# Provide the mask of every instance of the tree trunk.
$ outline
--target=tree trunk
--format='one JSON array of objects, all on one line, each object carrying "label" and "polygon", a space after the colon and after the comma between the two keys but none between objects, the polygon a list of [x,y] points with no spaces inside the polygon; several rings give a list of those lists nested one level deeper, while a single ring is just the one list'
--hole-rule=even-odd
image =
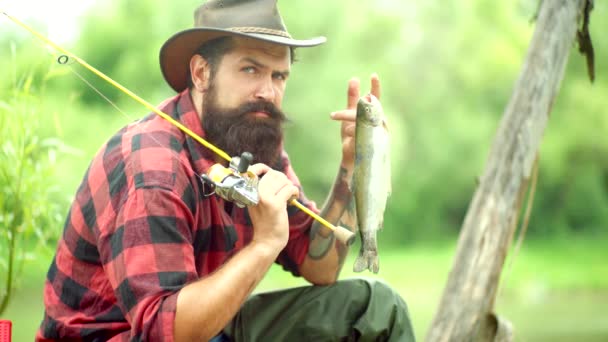
[{"label": "tree trunk", "polygon": [[427,336],[427,341],[489,341],[497,339],[512,340],[512,332],[502,331],[502,327],[508,330],[510,325],[494,316],[493,309],[500,274],[514,233],[519,211],[525,190],[549,115],[554,100],[557,95],[577,29],[577,22],[585,4],[585,0],[546,0],[541,4],[534,34],[522,70],[509,103],[506,108],[489,156],[485,170],[469,208],[462,227],[453,266],[436,315]]}]

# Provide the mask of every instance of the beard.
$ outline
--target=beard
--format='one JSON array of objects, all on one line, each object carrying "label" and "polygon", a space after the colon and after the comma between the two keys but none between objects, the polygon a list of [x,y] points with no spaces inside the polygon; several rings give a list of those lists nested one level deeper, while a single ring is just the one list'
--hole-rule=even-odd
[{"label": "beard", "polygon": [[[283,139],[283,123],[287,120],[285,114],[272,103],[264,100],[244,103],[235,108],[221,108],[218,103],[217,87],[210,83],[202,107],[202,126],[208,140],[231,156],[239,156],[244,152],[250,152],[253,156],[253,163],[263,163],[274,168],[280,160],[281,150]],[[253,116],[253,112],[265,112],[269,117],[260,118]]]}]

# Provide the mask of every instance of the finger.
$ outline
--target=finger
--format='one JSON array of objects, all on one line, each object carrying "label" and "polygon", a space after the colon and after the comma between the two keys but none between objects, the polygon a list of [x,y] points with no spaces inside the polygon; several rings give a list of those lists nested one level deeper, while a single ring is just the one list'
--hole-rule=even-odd
[{"label": "finger", "polygon": [[250,165],[248,169],[248,171],[250,171],[259,176],[264,174],[271,170],[271,168],[265,164],[261,163],[255,163],[257,164]]},{"label": "finger", "polygon": [[[270,170],[261,180],[259,184],[258,192],[260,196],[260,201],[266,203],[273,203],[281,205],[285,205],[292,196],[299,194],[296,186],[283,174],[274,170]],[[294,193],[293,187],[296,189]]]},{"label": "finger", "polygon": [[266,172],[260,180],[260,184],[265,183],[276,183],[276,181],[280,179],[282,175],[284,176],[281,172],[268,168],[268,170],[266,170]]},{"label": "finger", "polygon": [[353,109],[347,109],[349,110],[344,110],[333,112],[330,115],[331,119],[335,120],[346,121],[355,121],[356,119],[356,111]]},{"label": "finger", "polygon": [[360,82],[358,78],[353,77],[349,82],[348,86],[347,101],[347,109],[352,109],[356,108],[357,102],[360,95]]},{"label": "finger", "polygon": [[371,94],[375,96],[378,99],[380,99],[381,93],[381,86],[379,77],[376,72],[371,75]]},{"label": "finger", "polygon": [[291,184],[286,184],[277,192],[276,196],[286,202],[289,202],[292,198],[296,198],[296,200],[299,196],[299,189],[294,185],[290,183]]},{"label": "finger", "polygon": [[350,125],[344,128],[344,134],[348,136],[354,136],[356,132],[356,126],[354,125]]},{"label": "finger", "polygon": [[271,169],[269,169],[265,175],[260,179],[259,186],[259,190],[260,194],[263,190],[266,194],[275,195],[280,188],[286,184],[291,184],[291,181],[281,172]]}]

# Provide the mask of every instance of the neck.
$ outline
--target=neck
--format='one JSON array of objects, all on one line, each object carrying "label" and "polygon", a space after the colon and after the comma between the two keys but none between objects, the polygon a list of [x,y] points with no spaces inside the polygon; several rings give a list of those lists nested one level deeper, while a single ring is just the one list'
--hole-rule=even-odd
[{"label": "neck", "polygon": [[201,93],[194,88],[190,90],[190,93],[191,99],[194,105],[194,107],[198,115],[202,122],[202,114],[203,98],[202,93]]}]

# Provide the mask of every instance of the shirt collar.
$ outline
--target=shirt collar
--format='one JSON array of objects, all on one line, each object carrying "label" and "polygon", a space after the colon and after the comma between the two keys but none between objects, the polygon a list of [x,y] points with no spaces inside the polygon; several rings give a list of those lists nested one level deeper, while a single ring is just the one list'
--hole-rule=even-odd
[{"label": "shirt collar", "polygon": [[[202,128],[202,123],[193,103],[189,90],[186,89],[160,107],[166,113],[189,129],[201,138],[205,139],[205,133]],[[215,153],[185,133],[185,146],[191,160],[194,171],[198,174],[207,173],[209,168],[216,163],[216,157]]]}]

